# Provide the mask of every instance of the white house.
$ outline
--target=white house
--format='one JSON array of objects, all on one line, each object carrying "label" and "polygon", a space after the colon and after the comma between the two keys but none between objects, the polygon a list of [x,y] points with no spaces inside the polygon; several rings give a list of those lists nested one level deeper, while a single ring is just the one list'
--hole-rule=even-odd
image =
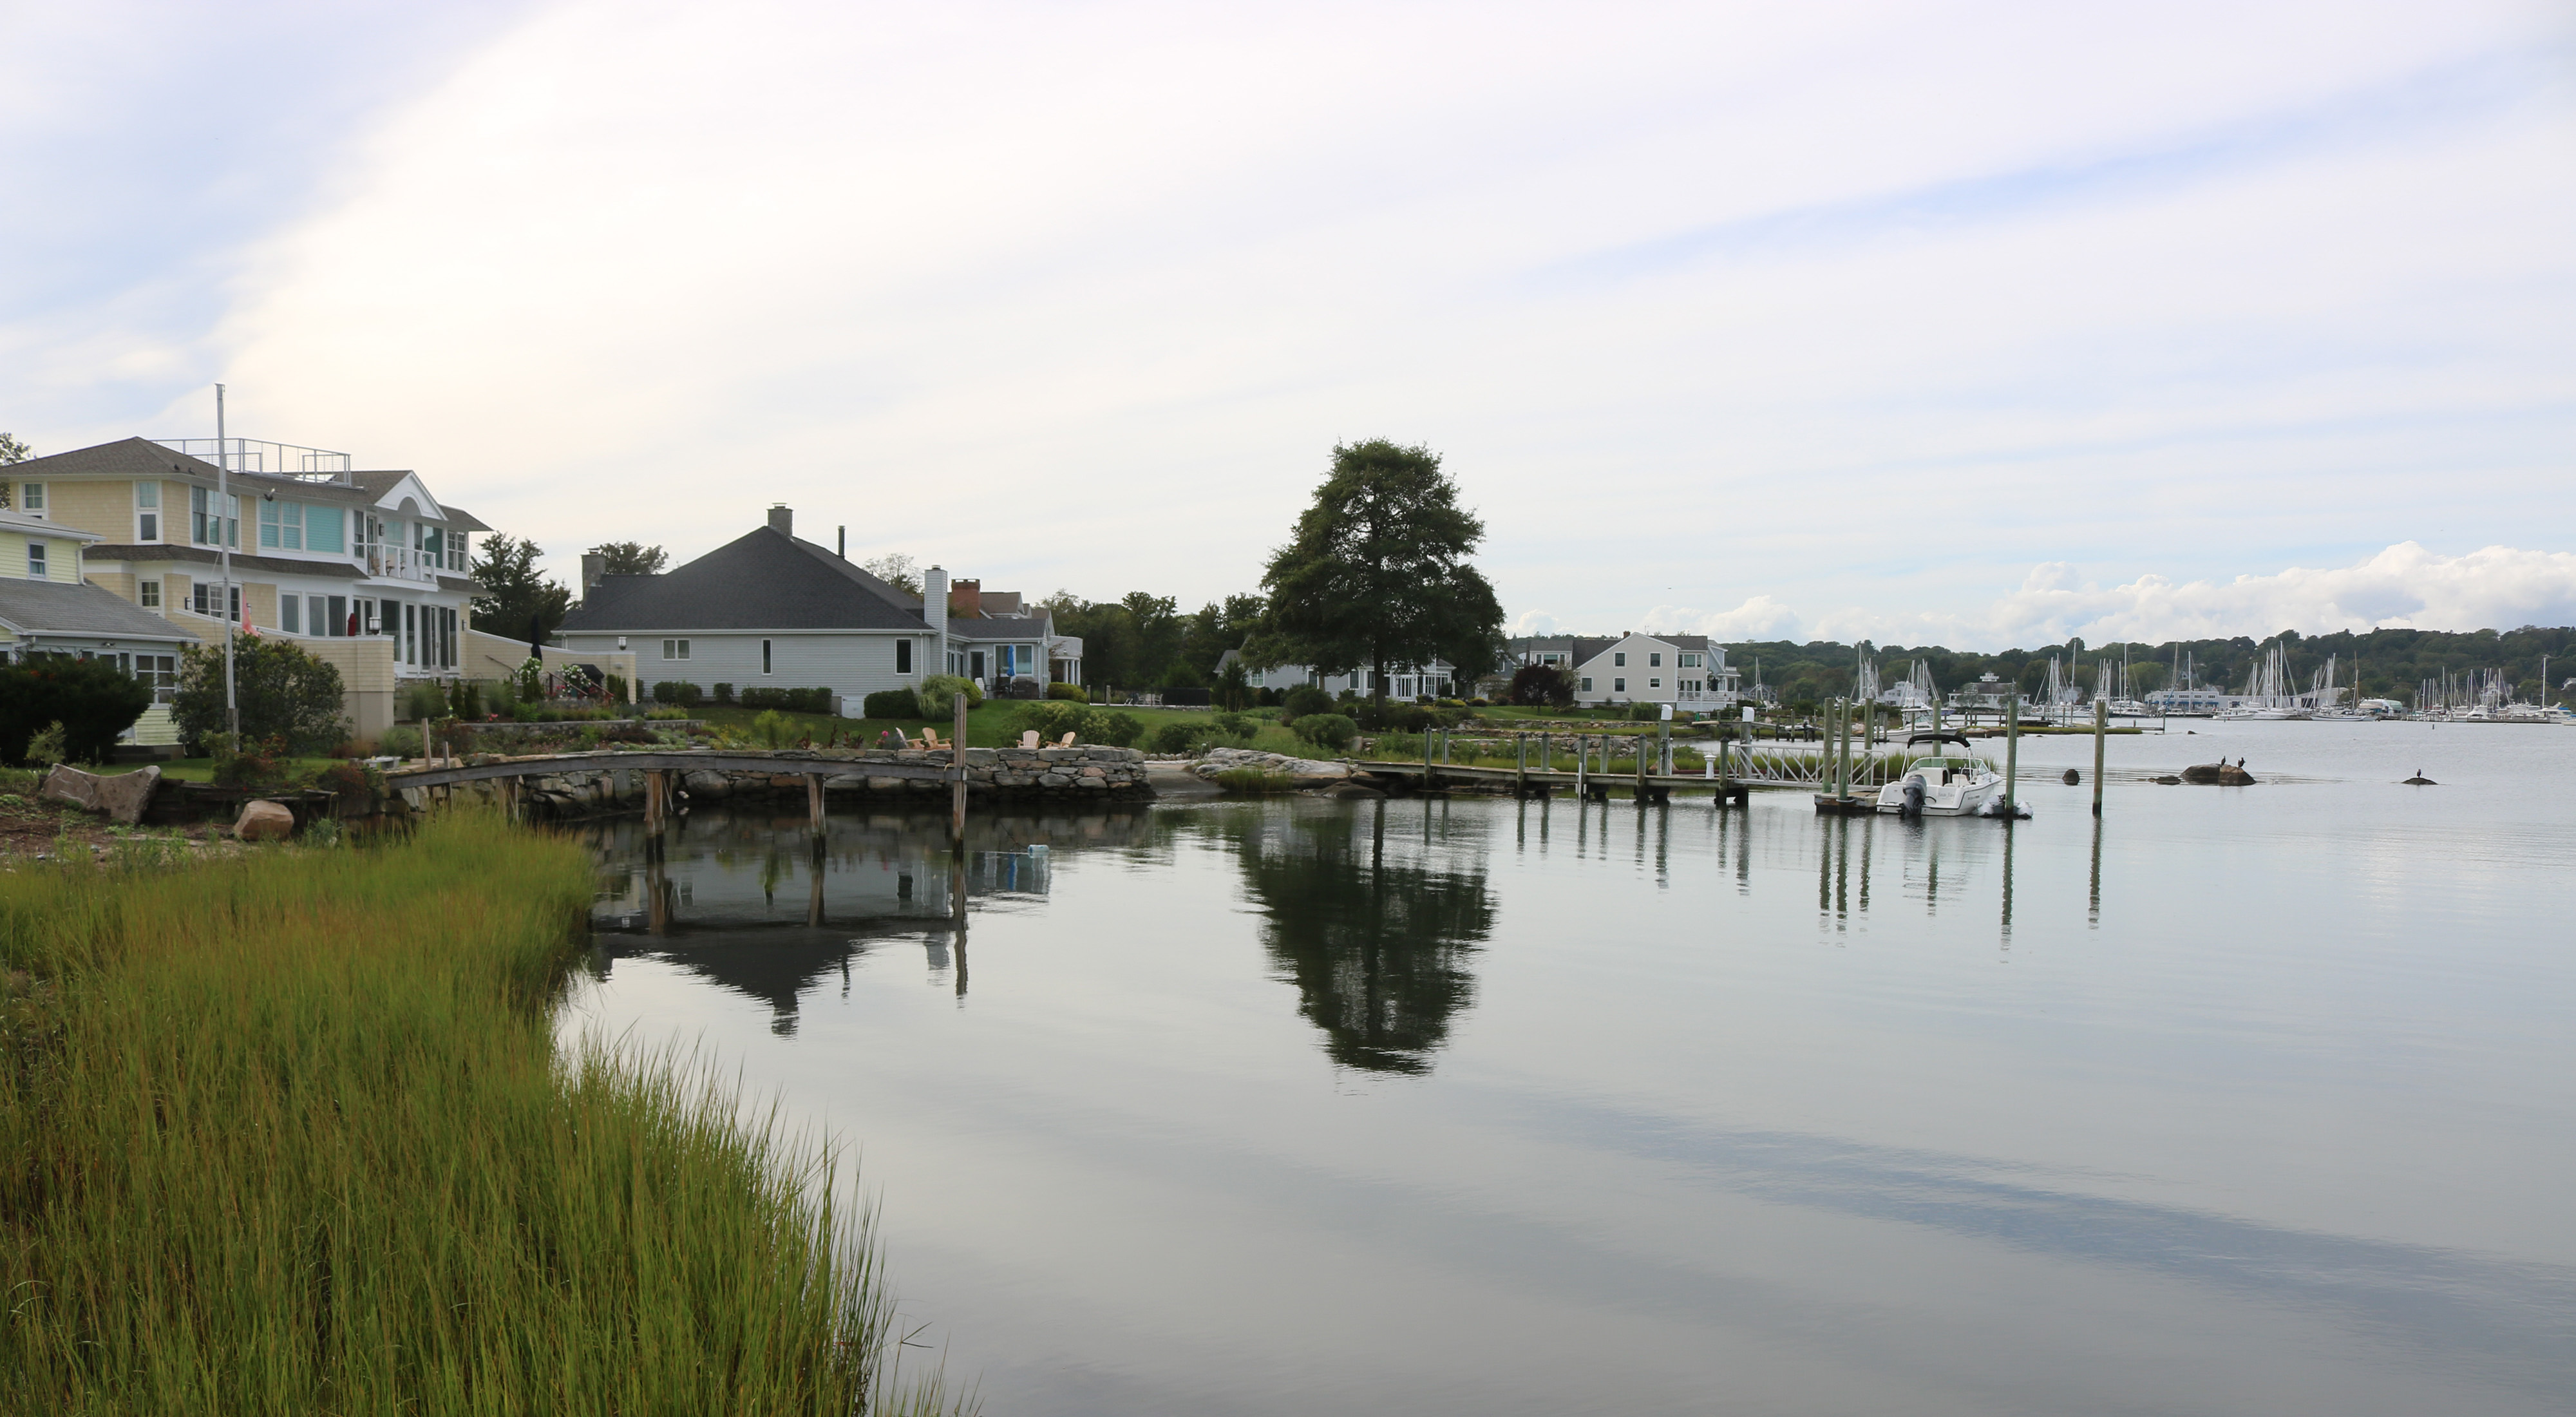
[{"label": "white house", "polygon": [[1667,703],[1682,709],[1712,711],[1729,706],[1738,700],[1739,675],[1725,663],[1725,651],[1700,635],[1629,633],[1605,643],[1576,641],[1589,655],[1574,665],[1577,699],[1598,704]]}]

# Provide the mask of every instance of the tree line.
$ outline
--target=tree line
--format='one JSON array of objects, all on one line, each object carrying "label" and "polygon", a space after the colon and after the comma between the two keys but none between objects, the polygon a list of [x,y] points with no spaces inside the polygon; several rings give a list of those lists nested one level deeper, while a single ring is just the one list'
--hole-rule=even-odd
[{"label": "tree line", "polygon": [[1876,660],[1883,687],[1903,681],[1920,660],[1943,693],[1991,674],[2031,695],[2044,687],[2050,657],[2089,691],[2097,663],[2106,659],[2114,668],[2127,661],[2131,691],[2142,694],[2175,685],[2183,667],[2197,685],[2241,692],[2274,638],[2283,645],[2292,681],[2302,690],[2331,654],[2337,662],[2338,683],[2348,687],[2358,663],[2363,695],[2412,703],[2421,681],[2499,668],[2523,699],[2542,703],[2541,664],[2547,655],[2552,689],[2576,675],[2576,628],[2525,628],[2463,632],[2393,629],[2308,635],[2289,630],[2267,640],[2244,637],[2090,644],[2078,636],[2054,645],[1986,653],[1927,646],[1775,641],[1727,643],[1729,662],[1751,687],[1756,667],[1782,703],[1816,702],[1852,692],[1858,656]]}]

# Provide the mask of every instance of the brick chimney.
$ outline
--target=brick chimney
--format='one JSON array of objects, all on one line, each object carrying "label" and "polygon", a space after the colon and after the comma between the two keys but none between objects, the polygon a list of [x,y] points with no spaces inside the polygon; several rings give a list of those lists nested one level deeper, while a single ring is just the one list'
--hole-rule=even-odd
[{"label": "brick chimney", "polygon": [[767,516],[767,526],[783,535],[792,536],[793,512],[786,504],[774,504],[769,510]]},{"label": "brick chimney", "polygon": [[949,592],[949,609],[952,616],[963,619],[983,619],[983,612],[980,579],[971,580],[961,579],[953,583]]}]

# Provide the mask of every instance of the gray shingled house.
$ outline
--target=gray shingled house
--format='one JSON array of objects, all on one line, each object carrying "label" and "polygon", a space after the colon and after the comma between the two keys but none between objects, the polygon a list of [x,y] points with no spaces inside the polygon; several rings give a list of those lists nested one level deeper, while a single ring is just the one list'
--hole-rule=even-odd
[{"label": "gray shingled house", "polygon": [[562,647],[575,654],[632,650],[642,685],[685,680],[710,693],[718,682],[745,687],[828,688],[842,697],[917,685],[937,662],[939,629],[923,617],[921,600],[878,578],[828,548],[794,537],[789,508],[772,508],[767,524],[667,573],[638,576],[585,576],[584,596],[557,631]]}]

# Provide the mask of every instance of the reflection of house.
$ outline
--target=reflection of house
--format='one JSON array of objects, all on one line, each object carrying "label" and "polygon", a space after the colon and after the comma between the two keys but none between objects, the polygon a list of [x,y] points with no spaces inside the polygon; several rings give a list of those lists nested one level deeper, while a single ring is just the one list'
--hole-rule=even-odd
[{"label": "reflection of house", "polygon": [[[197,641],[220,640],[227,617],[288,638],[341,669],[357,733],[369,737],[390,723],[400,681],[454,677],[472,588],[467,576],[470,537],[489,528],[469,514],[438,502],[415,472],[353,470],[347,454],[242,439],[161,441],[132,438],[25,461],[1,471],[11,510],[96,537],[85,559],[87,580]],[[232,551],[232,591],[227,598],[219,568],[219,548]],[[218,488],[218,456],[228,469],[228,487]]]},{"label": "reflection of house", "polygon": [[792,509],[775,505],[763,526],[665,574],[602,576],[595,557],[585,559],[583,598],[557,631],[564,649],[574,654],[634,651],[643,681],[758,688],[826,688],[840,700],[918,684],[941,667],[999,688],[1014,679],[1080,678],[1081,641],[1053,634],[1051,612],[1012,593],[986,593],[972,580],[950,586],[941,567],[924,572],[925,597],[878,578],[834,550],[794,536]]},{"label": "reflection of house", "polygon": [[[1369,671],[1362,669],[1340,674],[1324,674],[1307,665],[1275,665],[1257,669],[1246,666],[1247,681],[1252,688],[1284,690],[1303,685],[1316,685],[1337,698],[1346,692],[1369,698]],[[1390,666],[1385,673],[1388,696],[1399,699],[1457,697],[1455,673],[1447,662],[1435,659],[1427,666]],[[1218,660],[1218,673],[1222,676],[1227,666],[1240,658],[1240,651],[1229,650]]]}]

